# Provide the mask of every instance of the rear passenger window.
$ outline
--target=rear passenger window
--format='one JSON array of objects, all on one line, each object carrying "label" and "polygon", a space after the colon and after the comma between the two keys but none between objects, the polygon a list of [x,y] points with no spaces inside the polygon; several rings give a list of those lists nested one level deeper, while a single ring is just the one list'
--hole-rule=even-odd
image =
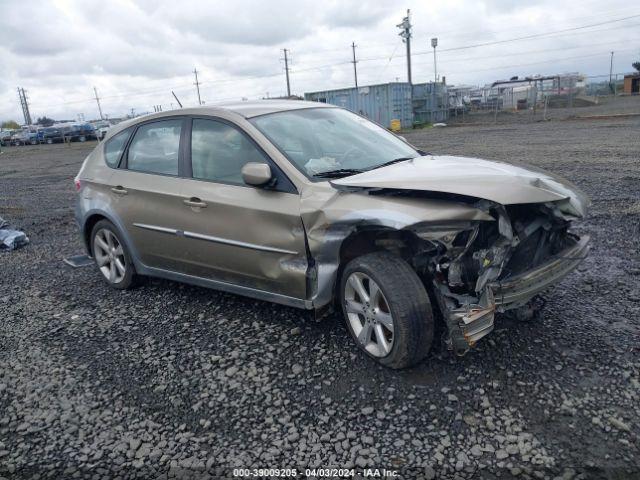
[{"label": "rear passenger window", "polygon": [[127,165],[129,169],[143,172],[174,175],[178,175],[178,159],[182,119],[171,119],[146,124],[138,128],[130,145],[127,157]]},{"label": "rear passenger window", "polygon": [[104,148],[105,156],[105,160],[108,165],[113,168],[117,167],[122,153],[125,147],[127,141],[131,133],[131,129],[129,128],[117,134],[107,141]]},{"label": "rear passenger window", "polygon": [[264,154],[238,129],[221,122],[212,120],[194,119],[192,126],[191,151],[193,178],[244,185],[241,173],[241,169],[246,163],[253,162],[267,163],[268,161]]}]

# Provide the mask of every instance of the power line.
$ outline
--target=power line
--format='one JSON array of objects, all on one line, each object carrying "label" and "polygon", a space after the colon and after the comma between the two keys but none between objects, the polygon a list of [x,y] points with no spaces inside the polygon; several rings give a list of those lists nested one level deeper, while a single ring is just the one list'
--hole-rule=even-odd
[{"label": "power line", "polygon": [[[555,63],[561,61],[573,60],[577,59],[597,57],[601,57],[610,55],[610,52],[602,52],[593,54],[551,59],[542,61],[532,62],[517,64],[506,65],[496,66],[484,69],[470,70],[465,70],[449,72],[454,74],[461,73],[477,73],[481,72],[499,70],[503,70],[526,66],[536,65],[548,63]],[[635,49],[627,49],[627,51],[632,51]],[[625,50],[617,50],[621,52]]]},{"label": "power line", "polygon": [[[464,50],[494,45],[503,44],[511,42],[531,39],[577,31],[607,24],[616,23],[634,18],[640,17],[640,14],[637,14],[612,20],[574,27],[558,30],[539,33],[513,38],[480,43],[444,49],[438,50],[442,53],[447,52]],[[366,62],[380,60],[386,60],[387,56],[379,56],[360,59],[361,62]],[[431,54],[431,50],[429,50],[414,52],[413,56]],[[584,32],[588,33],[592,32]]]},{"label": "power line", "polygon": [[[446,57],[445,61],[440,61],[440,65],[448,65],[453,63],[457,63],[498,58],[511,57],[515,56],[520,57],[527,55],[560,51],[558,48],[547,48],[549,49],[527,50],[521,50],[516,52],[499,54],[494,55],[474,56],[457,57],[451,58]],[[635,39],[628,39],[621,41],[590,44],[572,47],[563,47],[561,51],[586,49],[592,49],[592,47],[615,46],[622,44],[627,45]],[[424,60],[422,61],[413,61],[414,66],[430,65],[430,60]],[[361,67],[361,70],[379,69],[379,66],[370,65],[368,66]]]},{"label": "power line", "polygon": [[[553,31],[534,34],[502,40],[487,42],[445,49],[441,49],[440,52],[456,51],[494,45],[542,37],[561,33],[570,32],[607,24],[615,23],[634,18],[640,17],[640,14],[638,14],[617,19],[569,28]],[[420,55],[429,53],[431,52],[426,51],[424,52],[416,52],[416,55]]]},{"label": "power line", "polygon": [[[447,52],[463,50],[498,44],[555,35],[560,36],[575,33],[591,33],[595,31],[579,32],[581,30],[603,25],[615,23],[634,18],[640,17],[640,15],[631,15],[624,17],[575,27],[529,35],[508,39],[462,46],[438,50],[441,52]],[[206,84],[219,84],[228,83],[273,77],[280,75],[282,73],[277,73],[265,75],[258,75],[251,77],[222,79],[200,82],[197,77],[197,70],[194,70],[199,103],[201,103],[199,85]],[[288,64],[288,55],[285,64],[285,68],[287,75],[287,92],[290,96],[290,81],[289,77],[290,71],[295,73],[316,70],[320,70],[331,67],[352,63],[354,61],[346,61],[340,62],[308,68],[292,70]],[[103,96],[102,99],[109,98],[124,98],[137,96],[150,95],[167,91],[167,86],[157,88],[157,89],[123,93]],[[385,66],[381,73],[387,68],[395,56],[395,50],[390,56],[366,58],[357,60],[358,63],[379,60],[387,60]],[[49,107],[94,101],[94,99],[83,99],[81,100],[73,100],[51,105],[45,107]],[[422,55],[432,53],[429,51],[415,52],[414,55]],[[528,52],[521,52],[514,54],[507,54],[499,55],[500,57],[513,55],[517,55]],[[410,66],[408,65],[408,75],[410,72]],[[528,65],[530,64],[513,65],[518,66]],[[627,26],[619,26],[618,28],[624,28]],[[356,72],[354,63],[354,77]],[[482,57],[473,57],[474,60]],[[543,52],[541,49],[536,52]]]}]

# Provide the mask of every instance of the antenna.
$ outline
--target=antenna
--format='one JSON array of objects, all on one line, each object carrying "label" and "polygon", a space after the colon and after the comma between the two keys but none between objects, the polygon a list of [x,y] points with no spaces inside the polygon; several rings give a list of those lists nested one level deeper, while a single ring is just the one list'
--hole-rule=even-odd
[{"label": "antenna", "polygon": [[181,108],[183,107],[180,101],[174,92],[175,91],[171,91],[172,94],[180,107]]}]

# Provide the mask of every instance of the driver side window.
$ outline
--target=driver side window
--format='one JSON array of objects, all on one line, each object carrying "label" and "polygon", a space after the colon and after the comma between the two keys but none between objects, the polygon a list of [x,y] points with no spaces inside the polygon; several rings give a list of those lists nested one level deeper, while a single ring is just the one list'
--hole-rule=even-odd
[{"label": "driver side window", "polygon": [[225,123],[216,120],[194,119],[192,124],[191,143],[191,157],[193,178],[231,184],[245,185],[241,173],[242,167],[248,162],[269,163],[265,155],[238,129]]}]

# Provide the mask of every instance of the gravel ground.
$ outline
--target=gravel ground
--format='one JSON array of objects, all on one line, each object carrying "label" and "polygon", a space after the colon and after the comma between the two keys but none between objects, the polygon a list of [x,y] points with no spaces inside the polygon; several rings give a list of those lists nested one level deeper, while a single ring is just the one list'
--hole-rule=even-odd
[{"label": "gravel ground", "polygon": [[188,478],[231,477],[233,468],[392,467],[404,478],[640,478],[640,328],[640,262],[638,244],[640,209],[639,118],[427,129],[407,134],[407,138],[427,151],[526,161],[571,178],[593,198],[592,214],[578,229],[593,235],[593,252],[580,268],[547,294],[543,318],[527,324],[499,317],[495,331],[461,359],[438,347],[419,367],[400,372],[382,369],[357,352],[338,316],[317,323],[302,311],[157,279],[131,292],[109,290],[93,267],[72,269],[62,264],[62,257],[82,252],[72,216],[74,196],[72,179],[92,144],[6,148],[0,159],[0,215],[29,233],[31,245],[0,257],[0,478]]}]

